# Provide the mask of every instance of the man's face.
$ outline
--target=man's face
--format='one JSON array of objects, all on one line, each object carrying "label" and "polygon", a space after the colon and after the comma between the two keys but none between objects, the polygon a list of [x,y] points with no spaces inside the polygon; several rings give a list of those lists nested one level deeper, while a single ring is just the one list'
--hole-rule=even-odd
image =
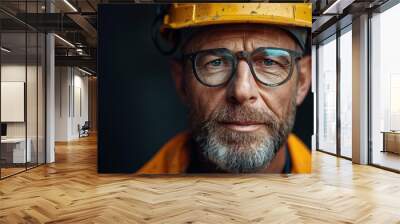
[{"label": "man's face", "polygon": [[[309,87],[309,78],[303,82],[308,82],[306,87],[300,86],[299,94],[299,83],[300,73],[295,66],[290,80],[277,87],[269,87],[257,81],[253,76],[248,64],[244,60],[240,60],[234,77],[225,85],[218,87],[208,87],[202,84],[195,78],[190,61],[184,63],[180,72],[175,71],[175,79],[179,91],[184,100],[188,104],[190,111],[190,121],[195,141],[199,144],[200,149],[206,158],[225,171],[232,172],[252,172],[259,171],[268,166],[277,151],[285,142],[293,126],[297,104],[301,103]],[[300,51],[296,43],[286,32],[276,28],[261,26],[238,26],[223,26],[219,28],[210,29],[196,34],[185,46],[184,53],[191,53],[203,50],[225,48],[233,52],[244,51],[250,52],[261,47],[271,47],[289,49],[295,51]]]}]

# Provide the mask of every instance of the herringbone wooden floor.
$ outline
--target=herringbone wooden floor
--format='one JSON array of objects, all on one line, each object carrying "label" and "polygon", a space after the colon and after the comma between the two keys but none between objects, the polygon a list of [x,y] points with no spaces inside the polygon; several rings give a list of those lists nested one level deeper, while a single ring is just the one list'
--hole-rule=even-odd
[{"label": "herringbone wooden floor", "polygon": [[180,223],[358,223],[400,223],[400,175],[368,166],[352,165],[350,161],[336,158],[332,156],[317,152],[313,155],[314,172],[310,175],[302,175],[282,176],[278,175],[206,176],[189,176],[135,177],[131,175],[99,175],[96,171],[96,138],[85,138],[84,140],[57,145],[57,163],[40,167],[4,180],[0,182],[0,223]]}]

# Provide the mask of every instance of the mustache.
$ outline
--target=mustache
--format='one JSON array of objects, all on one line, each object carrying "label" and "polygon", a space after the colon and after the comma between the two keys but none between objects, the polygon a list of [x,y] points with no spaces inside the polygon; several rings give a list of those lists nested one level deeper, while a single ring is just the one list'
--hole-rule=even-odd
[{"label": "mustache", "polygon": [[219,123],[242,122],[262,123],[269,127],[273,128],[276,127],[279,122],[279,120],[272,112],[248,106],[241,105],[239,106],[233,105],[229,105],[215,111],[215,112],[211,114],[210,118],[206,120],[213,121]]}]

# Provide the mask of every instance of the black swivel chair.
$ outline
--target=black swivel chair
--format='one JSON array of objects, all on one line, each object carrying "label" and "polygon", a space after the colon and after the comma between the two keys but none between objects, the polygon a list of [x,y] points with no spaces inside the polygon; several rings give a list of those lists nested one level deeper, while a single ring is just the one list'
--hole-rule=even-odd
[{"label": "black swivel chair", "polygon": [[85,121],[84,125],[80,127],[80,125],[78,125],[79,137],[79,138],[84,137],[90,136],[89,135],[89,130],[90,128],[89,121]]}]

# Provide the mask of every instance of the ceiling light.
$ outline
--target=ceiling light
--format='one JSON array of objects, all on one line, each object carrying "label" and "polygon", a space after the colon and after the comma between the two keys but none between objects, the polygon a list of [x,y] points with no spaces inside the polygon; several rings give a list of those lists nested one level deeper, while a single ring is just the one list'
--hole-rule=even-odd
[{"label": "ceiling light", "polygon": [[66,44],[73,48],[75,48],[75,45],[74,45],[70,42],[60,36],[56,34],[53,35],[62,41]]},{"label": "ceiling light", "polygon": [[322,13],[323,15],[336,14],[342,14],[344,9],[346,8],[354,2],[356,0],[337,0],[332,4]]},{"label": "ceiling light", "polygon": [[79,70],[84,73],[90,76],[92,76],[92,73],[89,72],[85,70],[78,67],[78,71]]},{"label": "ceiling light", "polygon": [[3,51],[7,53],[10,53],[12,51],[4,47],[1,47],[1,51]]},{"label": "ceiling light", "polygon": [[78,12],[78,10],[67,0],[63,0],[65,4],[67,4],[74,12]]}]

